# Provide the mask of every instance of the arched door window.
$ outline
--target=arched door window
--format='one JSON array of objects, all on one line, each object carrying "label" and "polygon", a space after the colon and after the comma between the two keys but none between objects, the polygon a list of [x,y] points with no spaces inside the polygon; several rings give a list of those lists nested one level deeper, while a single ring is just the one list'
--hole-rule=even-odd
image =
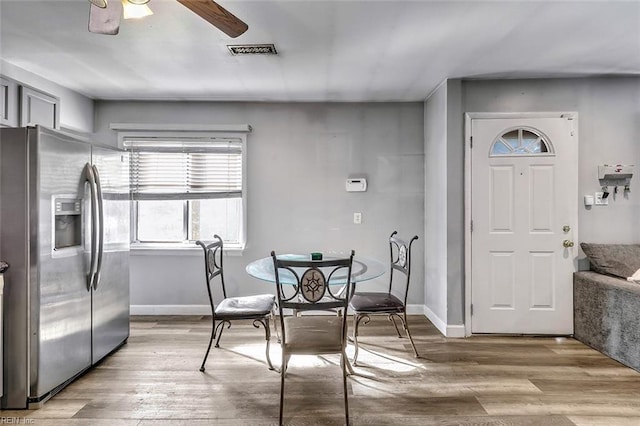
[{"label": "arched door window", "polygon": [[540,155],[546,155],[553,154],[553,148],[547,139],[532,128],[519,128],[509,130],[497,138],[491,146],[490,157],[505,156]]}]

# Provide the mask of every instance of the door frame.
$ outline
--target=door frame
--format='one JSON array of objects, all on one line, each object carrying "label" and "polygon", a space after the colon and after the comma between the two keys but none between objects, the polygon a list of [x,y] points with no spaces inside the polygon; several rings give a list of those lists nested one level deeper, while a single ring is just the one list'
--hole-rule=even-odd
[{"label": "door frame", "polygon": [[[464,169],[465,173],[464,182],[464,225],[465,229],[464,236],[464,253],[465,257],[464,266],[464,295],[465,299],[464,306],[464,319],[465,337],[472,336],[471,312],[472,282],[471,270],[472,260],[471,209],[472,205],[471,180],[472,171],[471,150],[471,123],[473,119],[515,119],[520,118],[524,119],[537,118],[566,118],[573,120],[572,133],[576,140],[575,155],[579,158],[578,112],[572,111],[562,112],[465,112],[464,117]],[[574,241],[578,241],[578,208],[574,220],[575,228]],[[576,195],[580,189],[576,188]],[[577,169],[579,172],[579,161]]]}]

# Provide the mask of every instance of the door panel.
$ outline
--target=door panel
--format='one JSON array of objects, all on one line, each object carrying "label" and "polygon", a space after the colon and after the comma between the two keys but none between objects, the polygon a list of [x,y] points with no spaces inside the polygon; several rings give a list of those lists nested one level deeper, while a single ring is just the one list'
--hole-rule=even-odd
[{"label": "door panel", "polygon": [[[577,248],[563,248],[562,241],[577,236],[577,141],[573,134],[574,121],[558,117],[532,118],[499,118],[471,119],[472,148],[471,153],[471,212],[473,227],[471,235],[471,300],[472,306],[471,333],[570,334],[573,330],[572,275],[575,269]],[[571,233],[563,232],[562,225],[571,225]]]},{"label": "door panel", "polygon": [[555,260],[553,252],[530,252],[531,279],[530,286],[532,291],[531,298],[531,309],[554,309],[554,294],[556,293],[555,282]]},{"label": "door panel", "polygon": [[513,216],[514,212],[514,172],[513,167],[509,166],[491,167],[491,228],[493,232],[513,232],[513,226],[515,221]]},{"label": "door panel", "polygon": [[529,233],[544,232],[553,232],[554,225],[553,224],[555,208],[554,203],[555,196],[553,183],[555,179],[553,175],[554,169],[550,166],[535,166],[530,166],[529,175],[529,191],[531,198],[529,205],[529,215],[530,219],[529,224]]},{"label": "door panel", "polygon": [[514,275],[515,271],[514,260],[514,252],[490,252],[491,277],[490,281],[491,283],[492,308],[507,308],[512,309],[514,306],[514,294],[515,296],[514,284],[515,280]]},{"label": "door panel", "polygon": [[129,193],[128,154],[120,151],[93,146],[93,163],[97,168],[102,187],[104,236],[102,264],[99,282],[93,292],[93,363],[97,362],[125,341],[129,335],[129,248],[130,238]]},{"label": "door panel", "polygon": [[[34,398],[41,396],[90,366],[91,360],[91,295],[87,288],[83,238],[80,246],[72,246],[59,249],[54,249],[55,209],[54,201],[58,198],[83,200],[85,196],[83,174],[84,165],[91,160],[90,145],[70,139],[60,134],[38,128],[32,134],[39,133],[39,137],[32,139],[32,147],[38,154],[37,165],[37,184],[39,188],[37,203],[37,236],[31,236],[37,248],[37,265],[39,277],[32,281],[31,296],[31,339],[32,351],[30,396]],[[81,201],[83,222],[89,212]]]}]

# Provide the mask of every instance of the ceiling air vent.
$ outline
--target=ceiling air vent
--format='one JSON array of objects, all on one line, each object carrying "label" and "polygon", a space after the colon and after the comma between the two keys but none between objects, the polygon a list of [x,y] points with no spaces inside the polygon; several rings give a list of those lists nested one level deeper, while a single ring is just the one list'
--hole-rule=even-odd
[{"label": "ceiling air vent", "polygon": [[260,54],[277,55],[276,47],[272,44],[246,44],[244,45],[227,45],[227,46],[232,55],[243,55]]}]

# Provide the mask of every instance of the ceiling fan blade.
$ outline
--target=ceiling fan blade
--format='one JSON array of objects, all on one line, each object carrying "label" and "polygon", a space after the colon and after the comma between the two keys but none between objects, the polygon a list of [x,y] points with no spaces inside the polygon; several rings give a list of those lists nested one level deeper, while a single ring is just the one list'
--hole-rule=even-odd
[{"label": "ceiling fan blade", "polygon": [[90,32],[94,33],[110,35],[114,35],[118,34],[120,25],[121,18],[123,14],[123,8],[122,4],[119,0],[115,0],[107,3],[105,8],[98,7],[92,3],[90,7],[89,23],[88,28]]},{"label": "ceiling fan blade", "polygon": [[230,37],[235,38],[242,34],[248,29],[248,25],[212,0],[176,0],[180,3],[222,31]]},{"label": "ceiling fan blade", "polygon": [[101,8],[106,8],[107,6],[107,0],[89,0],[89,2]]}]

